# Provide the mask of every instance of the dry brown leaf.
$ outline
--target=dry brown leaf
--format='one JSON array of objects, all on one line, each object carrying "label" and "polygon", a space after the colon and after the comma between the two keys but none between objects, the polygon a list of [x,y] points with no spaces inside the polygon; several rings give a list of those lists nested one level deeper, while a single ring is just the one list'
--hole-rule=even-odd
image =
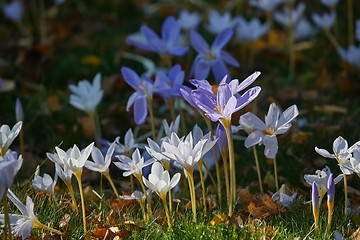
[{"label": "dry brown leaf", "polygon": [[215,226],[219,224],[227,222],[229,219],[228,215],[223,213],[222,213],[215,215],[215,217],[210,221],[209,225],[211,226]]},{"label": "dry brown leaf", "polygon": [[275,203],[268,194],[262,194],[255,196],[250,202],[248,205],[248,210],[251,215],[255,218],[260,219],[264,219],[269,216],[274,215],[279,213],[279,208],[278,204]]},{"label": "dry brown leaf", "polygon": [[87,116],[82,116],[77,118],[77,122],[80,126],[80,128],[82,132],[83,135],[87,137],[93,137],[95,134],[95,130],[93,122],[91,118],[92,117],[85,115]]},{"label": "dry brown leaf", "polygon": [[239,196],[240,201],[247,202],[248,202],[253,199],[254,195],[250,193],[248,186],[247,188],[242,188],[238,187],[236,191],[238,198]]}]

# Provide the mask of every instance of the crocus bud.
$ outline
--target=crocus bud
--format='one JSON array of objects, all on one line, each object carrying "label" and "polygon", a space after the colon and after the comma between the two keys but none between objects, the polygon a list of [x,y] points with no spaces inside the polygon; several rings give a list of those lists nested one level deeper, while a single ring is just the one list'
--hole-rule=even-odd
[{"label": "crocus bud", "polygon": [[319,195],[317,186],[315,182],[313,182],[312,185],[312,208],[315,224],[315,228],[317,228],[318,227],[319,211],[320,206]]},{"label": "crocus bud", "polygon": [[24,114],[23,107],[19,98],[17,98],[16,101],[15,109],[16,117],[17,122],[22,121],[23,121],[24,117]]},{"label": "crocus bud", "polygon": [[333,173],[332,175],[331,173],[328,179],[327,186],[328,189],[327,194],[327,203],[329,208],[329,204],[331,205],[331,209],[328,210],[332,210],[332,209],[334,205],[335,190],[335,186],[333,177]]}]

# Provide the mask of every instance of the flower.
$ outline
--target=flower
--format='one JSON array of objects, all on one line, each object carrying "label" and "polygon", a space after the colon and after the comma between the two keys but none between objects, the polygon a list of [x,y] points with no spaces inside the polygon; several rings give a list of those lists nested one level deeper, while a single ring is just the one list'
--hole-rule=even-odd
[{"label": "flower", "polygon": [[[136,190],[130,195],[124,195],[118,196],[122,199],[127,200],[135,200],[139,202],[140,203],[144,201],[145,201],[146,197],[144,193],[138,190]],[[152,192],[151,191],[149,188],[147,191],[147,195],[148,195]]]},{"label": "flower", "polygon": [[24,114],[23,107],[19,98],[16,99],[15,110],[16,120],[19,122],[24,120]]},{"label": "flower", "polygon": [[348,49],[344,49],[342,48],[338,49],[338,53],[343,60],[359,69],[360,69],[360,44],[359,46],[351,45]]},{"label": "flower", "polygon": [[360,20],[359,18],[356,22],[356,31],[355,29],[356,34],[356,38],[359,42],[360,40]]},{"label": "flower", "polygon": [[181,13],[180,11],[178,22],[181,28],[187,31],[189,31],[193,29],[196,29],[200,22],[200,15],[196,12],[192,12],[192,13],[186,10],[181,10]]},{"label": "flower", "polygon": [[156,87],[156,93],[160,95],[166,100],[180,95],[178,90],[181,85],[182,87],[184,80],[184,71],[181,70],[181,66],[179,64],[175,64],[169,71],[167,75],[164,71],[157,71],[156,78],[154,84]]},{"label": "flower", "polygon": [[305,9],[305,5],[302,3],[300,3],[297,7],[293,9],[285,8],[283,12],[277,11],[274,15],[275,20],[282,25],[287,27],[292,26],[296,26],[296,25],[300,20],[302,16]]},{"label": "flower", "polygon": [[[8,197],[15,205],[20,211],[22,215],[16,214],[10,214],[10,224],[12,231],[13,235],[17,236],[21,236],[23,240],[27,238],[30,234],[33,227],[36,227],[36,225],[39,221],[34,213],[34,204],[31,198],[27,196],[26,201],[26,206],[23,204],[11,190],[8,190]],[[0,214],[0,223],[1,221],[4,225],[4,214]]]},{"label": "flower", "polygon": [[292,193],[288,187],[284,184],[283,184],[279,190],[275,193],[273,194],[271,198],[280,205],[287,208],[290,208],[294,202],[297,196],[297,193]]},{"label": "flower", "polygon": [[211,33],[218,34],[229,28],[234,28],[238,21],[238,17],[236,17],[232,19],[231,14],[228,12],[226,12],[221,15],[218,11],[214,10],[213,10],[209,13],[208,18],[209,24],[206,26],[207,30],[211,32]]},{"label": "flower", "polygon": [[32,187],[36,190],[47,193],[52,193],[54,192],[54,188],[57,182],[58,176],[55,172],[54,181],[51,177],[51,176],[45,173],[44,174],[42,178],[39,174],[40,170],[39,166],[38,166],[33,180],[32,181]]},{"label": "flower", "polygon": [[176,121],[171,122],[170,125],[168,124],[166,120],[163,121],[163,125],[165,133],[167,137],[170,137],[172,133],[173,132],[177,133],[179,128],[180,120],[180,115],[178,115],[175,120]]},{"label": "flower", "polygon": [[10,3],[8,3],[4,2],[2,5],[2,9],[5,17],[14,22],[16,22],[20,21],[22,17],[24,12],[24,8],[22,3],[21,0],[14,0]]},{"label": "flower", "polygon": [[[349,169],[350,171],[356,173],[360,178],[360,145],[358,144],[356,148],[355,148],[353,152],[353,156],[351,157],[349,161],[350,163]],[[347,164],[346,166],[348,166]]]},{"label": "flower", "polygon": [[275,158],[278,151],[278,144],[276,136],[277,135],[285,133],[291,126],[290,122],[299,114],[298,109],[296,105],[293,105],[287,109],[282,113],[280,111],[276,104],[272,103],[269,108],[268,113],[265,117],[265,123],[261,121],[258,117],[253,114],[249,112],[241,116],[239,122],[241,128],[247,130],[252,131],[250,135],[246,138],[245,142],[245,146],[248,148],[253,146],[257,144],[265,144],[265,149],[264,153],[267,158]]},{"label": "flower", "polygon": [[157,193],[157,194],[160,198],[164,199],[168,191],[172,189],[177,185],[180,180],[181,174],[177,172],[170,180],[170,175],[168,171],[164,169],[160,162],[154,162],[154,163],[151,168],[151,172],[148,177],[148,180],[144,177],[142,177],[142,179],[146,187],[147,187],[151,190]]},{"label": "flower", "polygon": [[10,131],[10,129],[8,125],[4,124],[0,127],[0,147],[1,147],[0,151],[0,155],[4,155],[10,146],[11,144],[18,135],[20,133],[22,125],[22,121],[20,121],[16,123]]},{"label": "flower", "polygon": [[347,161],[353,156],[351,155],[360,143],[360,141],[359,141],[349,148],[348,149],[348,144],[346,140],[342,137],[340,136],[334,140],[333,145],[333,154],[330,154],[327,150],[323,149],[319,149],[318,147],[315,147],[315,151],[322,156],[326,158],[335,159],[336,159],[339,165],[341,170],[344,174],[348,175],[352,174],[352,172],[349,168],[349,163],[351,162]]},{"label": "flower", "polygon": [[281,4],[284,0],[250,0],[249,3],[250,5],[258,8],[264,11],[268,12],[272,12],[277,6]]},{"label": "flower", "polygon": [[70,96],[70,104],[79,109],[88,113],[90,113],[94,112],[97,106],[100,102],[103,96],[103,90],[101,90],[100,82],[101,80],[101,75],[102,74],[98,73],[94,77],[92,85],[88,80],[85,80],[79,81],[78,85],[69,85],[69,89],[73,92]]},{"label": "flower", "polygon": [[336,13],[334,12],[329,13],[331,14],[325,13],[321,15],[314,13],[312,16],[313,20],[318,27],[325,30],[328,29],[330,29],[333,25],[336,19]]},{"label": "flower", "polygon": [[320,0],[322,4],[330,8],[332,8],[336,6],[338,4],[339,0]]},{"label": "flower", "polygon": [[114,152],[115,148],[115,143],[112,143],[108,149],[106,153],[105,158],[104,157],[100,150],[97,147],[93,146],[91,154],[93,161],[89,161],[89,160],[86,161],[84,166],[88,169],[92,171],[103,173],[105,172],[109,172],[109,167],[111,163],[112,156]]},{"label": "flower", "polygon": [[92,151],[92,150],[94,143],[90,143],[86,148],[81,151],[79,149],[76,145],[76,144],[66,152],[58,147],[55,147],[57,154],[59,158],[64,164],[64,166],[75,174],[81,173],[84,166],[86,162]]},{"label": "flower", "polygon": [[193,172],[195,164],[201,159],[204,153],[203,149],[205,145],[208,140],[206,139],[202,139],[195,143],[193,136],[191,131],[185,138],[180,139],[176,133],[172,133],[170,142],[163,142],[163,148],[166,150],[162,153],[169,158],[175,160],[179,165],[183,167],[184,171],[189,172]]},{"label": "flower", "polygon": [[122,176],[126,177],[132,175],[133,175],[138,178],[139,176],[141,179],[142,173],[142,169],[147,166],[153,163],[152,159],[144,163],[144,158],[142,157],[138,148],[136,148],[136,149],[132,154],[132,158],[130,158],[124,155],[117,155],[114,157],[118,158],[119,162],[114,162],[115,166],[124,171]]},{"label": "flower", "polygon": [[327,185],[327,190],[328,188],[327,194],[328,192],[327,197],[327,201],[328,205],[331,205],[331,209],[333,208],[335,196],[335,184],[336,184],[334,179],[333,178],[333,174],[330,174],[328,178]]},{"label": "flower", "polygon": [[203,79],[207,78],[211,68],[215,77],[218,81],[222,79],[225,75],[229,75],[229,72],[225,64],[226,63],[236,67],[240,66],[239,62],[232,56],[227,52],[221,49],[230,41],[233,34],[233,30],[228,28],[219,33],[216,37],[214,41],[210,47],[208,44],[200,34],[195,31],[191,31],[190,35],[191,45],[198,53],[193,63],[191,71],[191,75],[194,75],[196,79]]},{"label": "flower", "polygon": [[165,20],[162,26],[161,38],[152,30],[148,26],[143,25],[140,30],[143,38],[139,41],[139,39],[132,37],[128,37],[128,43],[133,45],[139,48],[150,51],[155,52],[161,55],[167,54],[175,56],[183,56],[188,52],[188,47],[183,46],[179,43],[180,31],[180,26],[174,17],[169,17],[165,19]]},{"label": "flower", "polygon": [[[196,104],[205,114],[209,119],[216,123],[219,119],[231,119],[231,115],[244,107],[250,103],[254,99],[255,99],[260,92],[261,88],[257,86],[250,89],[241,95],[234,93],[247,87],[249,82],[239,84],[238,80],[234,78],[230,83],[226,84],[221,84],[216,90],[215,88],[213,93],[206,90],[198,89],[193,91],[194,96],[194,100]],[[258,75],[252,78],[252,82],[256,79],[259,74],[255,74]],[[226,75],[223,80],[227,78]],[[237,88],[232,88],[235,86]]]},{"label": "flower", "polygon": [[127,103],[126,110],[129,111],[131,106],[134,105],[134,117],[136,124],[142,124],[145,122],[148,112],[147,105],[148,99],[152,98],[152,95],[155,90],[154,82],[151,81],[149,77],[143,76],[141,79],[132,69],[125,67],[121,67],[121,71],[125,81],[132,87],[136,90],[129,98]]},{"label": "flower", "polygon": [[128,129],[128,130],[125,135],[124,140],[124,144],[119,143],[120,137],[116,137],[115,142],[114,140],[115,146],[115,152],[121,154],[130,154],[132,150],[132,149],[137,148],[141,149],[144,148],[142,143],[135,143],[134,135],[133,134],[132,129]]},{"label": "flower", "polygon": [[10,188],[13,183],[14,178],[17,173],[21,167],[22,165],[23,160],[22,155],[18,156],[17,153],[9,149],[5,154],[4,156],[0,156],[0,198],[1,200],[6,189]]},{"label": "flower", "polygon": [[[328,186],[327,188],[329,176],[331,175],[331,171],[330,170],[327,166],[321,170],[316,170],[316,171],[314,175],[306,174],[304,176],[305,181],[310,185],[312,185],[314,181],[315,182],[317,186],[320,199],[322,199],[328,190]],[[343,178],[343,175],[341,174],[335,178],[334,181],[335,184],[339,183]]]},{"label": "flower", "polygon": [[319,227],[318,226],[318,223],[320,207],[320,202],[318,190],[317,184],[314,181],[312,184],[312,208],[314,219],[315,224],[315,228]]},{"label": "flower", "polygon": [[314,33],[314,29],[313,27],[306,18],[302,17],[296,25],[294,31],[294,36],[295,40],[303,40],[313,35]]},{"label": "flower", "polygon": [[269,23],[267,23],[261,24],[260,20],[258,18],[254,18],[248,21],[242,17],[240,17],[238,23],[236,30],[236,36],[239,40],[241,42],[253,42],[257,40],[268,31],[269,27]]}]

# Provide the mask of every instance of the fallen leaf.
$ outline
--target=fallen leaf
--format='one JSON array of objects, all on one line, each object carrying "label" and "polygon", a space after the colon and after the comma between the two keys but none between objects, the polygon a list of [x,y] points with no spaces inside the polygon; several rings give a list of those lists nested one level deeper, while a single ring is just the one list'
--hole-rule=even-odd
[{"label": "fallen leaf", "polygon": [[221,213],[216,215],[215,216],[210,222],[209,225],[211,226],[215,226],[219,224],[224,223],[229,220],[229,218],[227,214]]},{"label": "fallen leaf", "polygon": [[247,207],[249,212],[254,218],[259,219],[264,219],[268,217],[269,216],[274,215],[279,213],[279,208],[278,204],[275,203],[268,194],[262,194],[255,196],[250,202]]}]

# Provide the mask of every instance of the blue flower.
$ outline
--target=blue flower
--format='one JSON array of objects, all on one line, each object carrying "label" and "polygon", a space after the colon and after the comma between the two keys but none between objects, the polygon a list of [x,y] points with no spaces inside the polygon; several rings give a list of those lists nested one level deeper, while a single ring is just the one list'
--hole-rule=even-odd
[{"label": "blue flower", "polygon": [[214,10],[209,13],[208,20],[209,22],[207,26],[208,31],[212,32],[210,33],[218,34],[228,28],[234,28],[238,22],[238,17],[234,17],[232,20],[231,14],[228,12],[226,12],[222,15],[218,12]]},{"label": "blue flower", "polygon": [[195,31],[192,31],[190,36],[192,46],[198,53],[194,61],[191,72],[191,75],[193,75],[198,79],[203,79],[207,78],[211,69],[216,79],[219,81],[226,75],[230,75],[225,63],[227,63],[235,67],[239,67],[240,65],[238,61],[232,56],[227,52],[221,49],[229,42],[233,34],[233,30],[228,28],[217,35],[217,36],[210,47],[208,44],[200,34]]},{"label": "blue flower", "polygon": [[155,90],[154,82],[151,81],[151,79],[145,76],[139,77],[137,73],[136,73],[131,69],[127,67],[121,67],[121,71],[125,81],[132,87],[136,90],[129,98],[127,103],[126,110],[129,111],[131,106],[134,105],[134,117],[136,124],[142,124],[145,122],[148,112],[147,104],[148,102],[148,98],[152,98],[152,95]]},{"label": "blue flower", "polygon": [[248,21],[242,17],[240,17],[239,20],[238,26],[236,29],[236,35],[240,42],[252,42],[258,40],[262,35],[266,33],[269,28],[269,23],[267,23],[261,24],[260,20],[258,18],[254,18]]},{"label": "blue flower", "polygon": [[155,83],[154,84],[156,87],[156,92],[160,95],[165,99],[174,98],[172,97],[178,96],[180,95],[178,89],[183,85],[184,79],[184,71],[182,71],[181,67],[178,63],[171,68],[167,74],[163,71],[158,71],[156,75]]},{"label": "blue flower", "polygon": [[133,45],[139,48],[150,51],[158,53],[159,55],[163,55],[167,54],[175,56],[181,56],[185,55],[189,47],[183,46],[179,43],[180,31],[181,29],[179,24],[174,17],[168,17],[162,26],[161,38],[151,29],[144,25],[140,28],[141,34],[140,36],[134,35],[128,37],[128,42]]}]

